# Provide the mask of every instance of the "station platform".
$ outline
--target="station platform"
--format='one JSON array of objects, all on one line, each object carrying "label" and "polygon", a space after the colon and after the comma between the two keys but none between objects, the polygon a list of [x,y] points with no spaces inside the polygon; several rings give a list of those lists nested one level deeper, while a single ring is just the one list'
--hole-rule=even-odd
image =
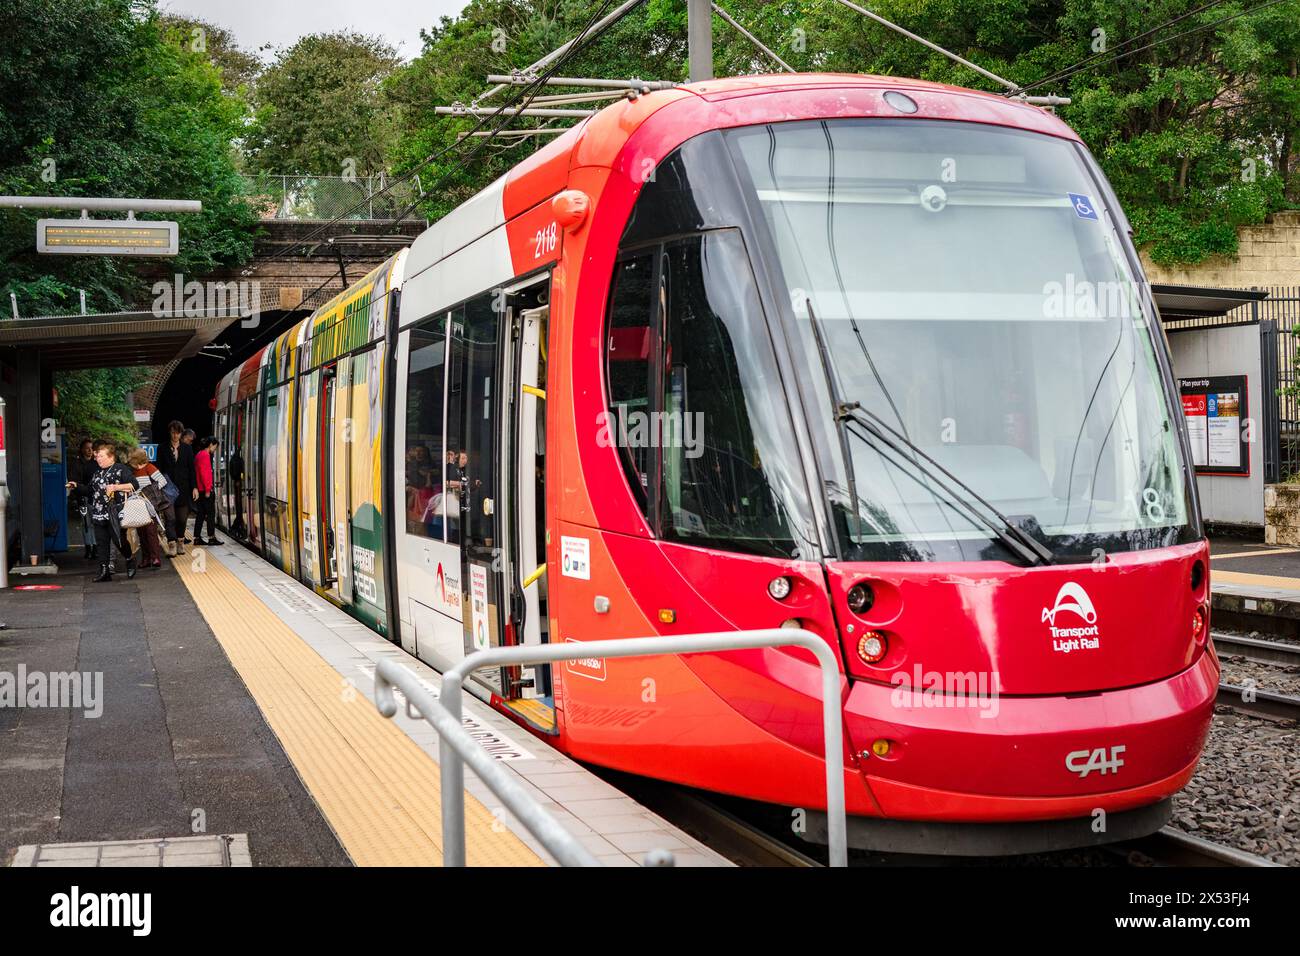
[{"label": "station platform", "polygon": [[[427,723],[404,712],[385,720],[372,703],[375,662],[388,657],[410,668],[436,693],[438,674],[238,545],[191,551],[162,569],[99,585],[78,551],[61,556],[58,574],[10,579],[16,589],[0,592],[0,858],[8,866],[436,866],[442,863],[437,733]],[[678,866],[727,866],[731,863],[467,693],[464,722],[486,749],[604,865],[636,866],[652,848],[671,850]],[[466,841],[469,866],[547,866],[555,862],[468,769],[466,773]],[[32,698],[33,683],[53,688],[60,679],[74,699]],[[4,700],[4,677],[28,691],[24,701]]]},{"label": "station platform", "polygon": [[1256,541],[1232,538],[1211,538],[1211,558],[1212,626],[1241,630],[1257,630],[1273,635],[1300,638],[1300,547],[1269,545]]}]

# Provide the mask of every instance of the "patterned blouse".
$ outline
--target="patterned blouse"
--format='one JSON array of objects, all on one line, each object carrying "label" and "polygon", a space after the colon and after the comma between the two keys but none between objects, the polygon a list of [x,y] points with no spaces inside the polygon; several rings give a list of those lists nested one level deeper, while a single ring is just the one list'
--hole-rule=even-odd
[{"label": "patterned blouse", "polygon": [[[93,521],[106,522],[110,521],[109,508],[109,496],[105,490],[108,486],[118,484],[136,484],[135,477],[131,469],[121,462],[116,462],[106,468],[101,468],[94,472],[89,479],[91,514]],[[126,496],[119,492],[112,495],[116,518],[120,519]]]}]

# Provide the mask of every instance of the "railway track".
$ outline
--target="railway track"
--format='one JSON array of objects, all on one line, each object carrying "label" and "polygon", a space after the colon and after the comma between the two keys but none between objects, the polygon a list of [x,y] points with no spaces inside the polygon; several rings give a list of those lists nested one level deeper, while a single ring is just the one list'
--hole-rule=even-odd
[{"label": "railway track", "polygon": [[[1251,715],[1278,720],[1300,720],[1300,697],[1236,683],[1222,682],[1218,689],[1217,703]],[[1300,646],[1270,641],[1229,633],[1218,632],[1213,635],[1214,646],[1221,657],[1238,656],[1257,664],[1288,667],[1300,667]]]},{"label": "railway track", "polygon": [[1300,721],[1300,697],[1277,694],[1251,687],[1220,683],[1216,702],[1242,712],[1271,719]]},{"label": "railway track", "polygon": [[1252,660],[1263,663],[1290,665],[1300,665],[1300,645],[1262,640],[1235,634],[1216,632],[1212,636],[1215,647],[1221,654],[1240,655]]},{"label": "railway track", "polygon": [[1114,845],[1111,849],[1125,855],[1131,866],[1221,867],[1277,867],[1282,865],[1266,858],[1201,838],[1168,826],[1147,837]]}]

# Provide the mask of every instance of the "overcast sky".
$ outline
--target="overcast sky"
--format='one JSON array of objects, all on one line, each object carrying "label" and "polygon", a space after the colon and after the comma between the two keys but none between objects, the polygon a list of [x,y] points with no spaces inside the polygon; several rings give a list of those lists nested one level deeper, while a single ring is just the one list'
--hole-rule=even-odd
[{"label": "overcast sky", "polygon": [[404,60],[417,56],[421,49],[419,29],[434,25],[442,15],[455,15],[468,4],[462,0],[160,0],[159,8],[164,11],[197,17],[229,29],[237,39],[240,47],[251,52],[268,43],[278,47],[288,47],[304,34],[336,31],[344,29],[382,37],[395,48]]}]

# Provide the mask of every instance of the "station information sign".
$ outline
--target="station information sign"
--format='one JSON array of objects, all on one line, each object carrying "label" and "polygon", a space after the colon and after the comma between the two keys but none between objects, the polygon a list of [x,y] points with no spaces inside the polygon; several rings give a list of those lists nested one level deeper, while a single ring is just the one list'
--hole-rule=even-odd
[{"label": "station information sign", "polygon": [[1250,472],[1247,391],[1247,377],[1242,375],[1179,379],[1183,414],[1192,454],[1193,463],[1196,473],[1247,476]]},{"label": "station information sign", "polygon": [[78,219],[42,219],[37,221],[37,251],[46,254],[166,256],[176,255],[178,251],[178,224],[174,221],[111,220]]}]

